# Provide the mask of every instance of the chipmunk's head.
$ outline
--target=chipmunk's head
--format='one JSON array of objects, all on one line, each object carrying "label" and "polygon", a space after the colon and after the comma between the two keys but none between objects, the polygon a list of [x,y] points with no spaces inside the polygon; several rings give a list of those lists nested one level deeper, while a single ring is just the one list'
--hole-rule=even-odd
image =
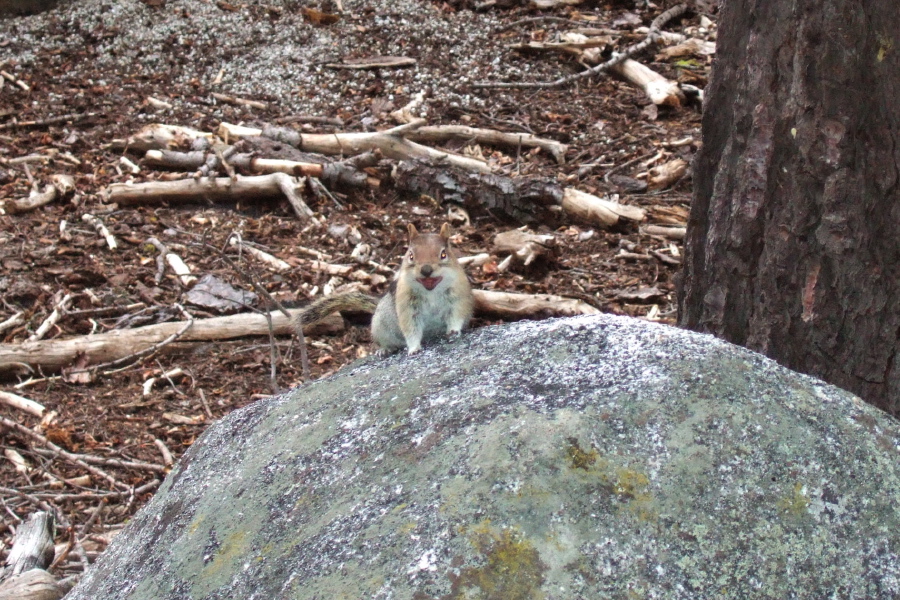
[{"label": "chipmunk's head", "polygon": [[427,290],[434,290],[444,278],[444,267],[455,264],[455,260],[450,243],[451,230],[448,224],[443,225],[439,234],[420,234],[413,224],[408,224],[409,246],[402,265],[401,269],[410,275]]}]

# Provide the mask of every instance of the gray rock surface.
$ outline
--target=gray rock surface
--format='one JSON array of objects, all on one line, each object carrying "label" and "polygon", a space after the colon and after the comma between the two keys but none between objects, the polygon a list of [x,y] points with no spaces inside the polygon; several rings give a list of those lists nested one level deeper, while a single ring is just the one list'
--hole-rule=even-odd
[{"label": "gray rock surface", "polygon": [[759,355],[698,334],[624,318],[595,316],[484,328],[411,357],[372,358],[282,396],[248,406],[209,428],[178,464],[156,496],[117,539],[67,600],[391,598],[395,599],[768,598],[897,598],[900,594],[900,428],[898,422],[843,391],[785,369]]}]

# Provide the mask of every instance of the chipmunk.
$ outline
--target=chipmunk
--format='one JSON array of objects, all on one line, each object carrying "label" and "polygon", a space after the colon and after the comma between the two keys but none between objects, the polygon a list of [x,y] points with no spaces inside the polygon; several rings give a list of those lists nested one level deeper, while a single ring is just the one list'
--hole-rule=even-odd
[{"label": "chipmunk", "polygon": [[314,302],[295,319],[295,327],[301,328],[306,325],[317,322],[329,314],[341,310],[373,313],[371,328],[373,339],[383,351],[392,352],[406,347],[410,355],[420,351],[422,343],[444,335],[458,336],[468,324],[473,314],[474,299],[469,282],[450,245],[450,226],[443,224],[439,234],[420,234],[413,224],[408,224],[409,246],[388,292],[379,300],[363,293],[353,292],[326,297]]}]

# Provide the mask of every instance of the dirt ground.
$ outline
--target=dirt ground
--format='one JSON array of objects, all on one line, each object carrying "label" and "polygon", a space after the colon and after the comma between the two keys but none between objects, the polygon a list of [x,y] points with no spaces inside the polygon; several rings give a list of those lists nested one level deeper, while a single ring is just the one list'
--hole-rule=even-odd
[{"label": "dirt ground", "polygon": [[[387,176],[378,189],[305,197],[324,225],[302,225],[286,201],[247,199],[231,204],[115,206],[103,196],[110,183],[171,177],[144,165],[134,174],[122,156],[139,165],[142,157],[112,144],[155,121],[212,131],[222,122],[253,124],[278,123],[307,132],[372,131],[393,126],[387,113],[403,105],[420,89],[428,89],[428,124],[457,124],[533,134],[569,144],[564,166],[542,151],[456,142],[442,147],[487,158],[499,174],[548,178],[599,196],[619,192],[621,202],[648,209],[648,224],[685,224],[690,200],[690,172],[668,189],[623,194],[624,176],[638,181],[648,168],[679,157],[689,162],[699,146],[700,107],[657,108],[633,85],[603,76],[586,78],[560,89],[492,90],[472,87],[474,80],[550,80],[585,68],[571,58],[551,52],[523,54],[507,49],[507,43],[548,40],[576,26],[621,30],[620,48],[641,39],[639,31],[668,6],[616,3],[533,11],[519,2],[474,13],[460,3],[419,3],[435,23],[423,26],[404,13],[406,3],[382,12],[377,3],[345,6],[334,24],[296,3],[184,3],[132,2],[137,19],[102,20],[126,2],[64,3],[49,14],[0,20],[0,69],[8,74],[0,91],[0,200],[26,198],[33,184],[42,189],[56,173],[74,177],[76,194],[33,211],[0,215],[0,323],[20,313],[23,321],[0,332],[2,344],[17,345],[29,339],[66,294],[72,299],[43,339],[58,339],[182,319],[178,302],[196,319],[225,313],[191,303],[181,282],[169,271],[157,280],[157,250],[146,241],[153,236],[182,257],[197,277],[212,274],[236,288],[252,291],[251,278],[279,301],[296,307],[352,281],[303,267],[313,250],[324,253],[331,264],[356,265],[350,254],[359,241],[371,245],[373,262],[395,269],[404,248],[407,222],[432,231],[446,220],[446,206],[395,189]],[[7,458],[0,463],[4,554],[19,520],[39,507],[56,511],[62,524],[56,542],[73,550],[55,571],[62,576],[74,574],[103,550],[112,535],[152,494],[164,463],[163,446],[177,459],[215,419],[273,393],[270,340],[261,337],[190,344],[80,378],[35,370],[0,380],[0,388],[44,405],[44,420],[0,403],[0,437]],[[533,231],[553,235],[560,249],[556,257],[525,268],[497,269],[505,256],[492,248],[493,235],[521,225],[481,215],[454,227],[461,256],[489,253],[491,260],[467,271],[475,288],[572,296],[606,312],[675,322],[674,283],[681,243],[640,232],[636,223],[609,229],[566,219],[533,225]],[[234,56],[255,57],[256,33],[287,31],[306,47],[331,36],[316,58],[279,61],[271,70],[304,64],[283,90],[251,62],[238,64]],[[312,379],[324,377],[373,350],[367,330],[350,326],[338,335],[307,339]],[[668,78],[702,87],[708,75],[709,57],[654,60],[653,51],[635,57]],[[281,391],[303,383],[297,341],[284,335],[276,340],[275,384]],[[321,63],[375,54],[406,55],[419,60],[415,68],[329,71]],[[234,233],[298,268],[277,274],[228,248],[227,239]],[[55,453],[11,422],[25,426],[68,452],[89,456],[116,484]],[[231,40],[218,44],[190,12],[225,21]],[[81,215],[99,216],[118,241],[114,252]],[[264,108],[227,104],[210,98],[213,91],[265,102]],[[697,34],[701,15],[690,13],[665,29]],[[143,27],[155,31],[153,42],[125,39]],[[304,123],[297,116],[339,118],[342,124]],[[335,4],[322,4],[321,14],[337,14]],[[110,459],[152,464],[120,466]],[[267,300],[256,298],[256,308],[267,309]],[[548,15],[558,20],[519,21]],[[171,104],[160,109],[148,97]],[[162,377],[177,367],[184,375]],[[474,326],[496,324],[480,317]],[[645,258],[622,258],[622,250]],[[145,381],[158,378],[146,394]]]}]

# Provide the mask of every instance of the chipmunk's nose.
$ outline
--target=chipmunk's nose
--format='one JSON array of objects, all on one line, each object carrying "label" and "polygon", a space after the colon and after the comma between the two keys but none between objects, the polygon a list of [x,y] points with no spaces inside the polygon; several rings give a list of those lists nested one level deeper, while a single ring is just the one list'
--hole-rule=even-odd
[{"label": "chipmunk's nose", "polygon": [[421,267],[420,271],[422,276],[425,277],[430,277],[432,274],[434,270],[432,266],[427,264]]}]

